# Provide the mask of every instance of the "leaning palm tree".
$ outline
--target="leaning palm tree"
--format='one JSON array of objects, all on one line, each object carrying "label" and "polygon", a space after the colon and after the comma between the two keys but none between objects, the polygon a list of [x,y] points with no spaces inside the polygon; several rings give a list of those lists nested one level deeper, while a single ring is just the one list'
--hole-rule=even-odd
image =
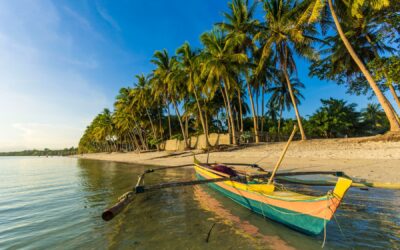
[{"label": "leaning palm tree", "polygon": [[121,136],[129,137],[131,139],[128,143],[132,149],[138,146],[135,142],[135,146],[132,146],[131,143],[133,140],[130,134],[130,119],[129,115],[123,105],[119,105],[121,104],[121,99],[125,99],[128,96],[129,90],[125,88],[121,88],[119,94],[116,98],[115,106],[113,116],[113,124],[114,122],[116,128],[120,135]]},{"label": "leaning palm tree", "polygon": [[169,138],[170,139],[172,138],[172,134],[170,114],[170,110],[169,108],[170,104],[168,100],[168,87],[166,83],[166,79],[171,72],[170,71],[171,66],[170,63],[170,58],[166,50],[161,51],[156,51],[153,56],[152,63],[156,65],[156,69],[153,72],[153,77],[151,81],[152,87],[152,96],[160,96],[162,99],[162,104],[166,106],[167,110]]},{"label": "leaning palm tree", "polygon": [[178,63],[175,57],[169,57],[167,50],[161,51],[155,51],[154,58],[151,62],[157,66],[153,73],[154,77],[154,87],[155,95],[163,94],[166,102],[168,113],[168,117],[170,137],[172,136],[171,127],[169,107],[169,103],[173,104],[180,125],[186,148],[188,147],[188,142],[184,130],[184,128],[179,110],[177,104],[177,103],[182,96],[179,92],[182,90],[181,83],[181,74]]},{"label": "leaning palm tree", "polygon": [[[255,13],[257,5],[256,1],[250,5],[248,0],[234,0],[228,4],[229,12],[223,14],[226,20],[226,22],[215,24],[220,28],[228,33],[227,36],[230,39],[234,39],[238,41],[236,51],[243,53],[251,53],[254,49],[255,45],[252,39],[254,35],[255,35],[260,24],[258,20],[254,18]],[[246,76],[246,84],[252,111],[254,131],[255,135],[255,140],[257,144],[259,141],[258,124],[253,97],[251,83],[255,83],[249,78],[249,72],[247,67],[245,67],[244,72]],[[240,91],[238,91],[239,97],[240,99]]]},{"label": "leaning palm tree", "polygon": [[[300,17],[299,22],[300,26],[306,23],[313,23],[324,19],[323,14],[330,12],[334,22],[337,31],[348,52],[357,65],[372,89],[385,112],[390,124],[390,131],[395,132],[400,132],[400,123],[391,105],[368,70],[362,59],[356,52],[347,37],[340,22],[343,20],[343,16],[347,16],[349,15],[355,17],[360,16],[361,10],[364,8],[370,8],[373,10],[378,10],[383,8],[387,8],[390,4],[390,0],[380,1],[370,1],[356,0],[352,1],[338,0],[307,0],[303,2],[308,4],[307,11],[303,12],[304,15]],[[328,7],[325,6],[327,1]]]},{"label": "leaning palm tree", "polygon": [[263,58],[264,61],[265,62],[259,65],[261,68],[257,70],[258,66],[257,66],[260,61],[262,57],[262,52],[263,44],[260,44],[260,48],[259,48],[253,52],[253,56],[250,58],[251,62],[251,69],[252,73],[250,79],[251,84],[256,91],[253,92],[261,92],[262,103],[261,108],[261,131],[262,133],[264,128],[265,114],[264,110],[265,106],[264,103],[265,95],[271,83],[276,81],[277,76],[278,76],[280,71],[276,67],[275,56],[271,53],[267,59]]},{"label": "leaning palm tree", "polygon": [[[290,110],[293,105],[291,100],[291,96],[286,83],[285,76],[281,73],[274,85],[266,91],[271,94],[268,105],[272,109],[278,107],[279,111],[278,126],[278,138],[280,135],[280,130],[283,110],[291,111]],[[299,89],[304,88],[304,84],[300,82],[297,78],[291,78],[290,80],[292,85],[292,89],[296,104],[300,104],[301,103],[300,99],[304,99],[304,97],[301,93]]]},{"label": "leaning palm tree", "polygon": [[231,96],[236,84],[234,76],[238,74],[241,65],[247,62],[247,54],[234,52],[237,45],[232,39],[227,39],[221,31],[215,30],[209,33],[205,33],[201,36],[201,40],[205,48],[204,53],[204,61],[202,67],[202,74],[206,79],[206,86],[211,87],[216,85],[220,85],[226,100],[227,114],[229,117],[232,135],[233,143],[237,145],[237,139],[231,104]]},{"label": "leaning palm tree", "polygon": [[140,140],[141,148],[147,150],[148,148],[146,144],[142,134],[142,129],[137,121],[139,120],[140,113],[142,112],[141,105],[135,105],[136,99],[135,95],[137,92],[130,88],[121,88],[119,94],[116,98],[114,105],[115,112],[121,113],[125,114],[127,119],[129,119],[129,130],[130,128],[129,134],[132,139],[137,144],[137,148],[139,148],[139,144],[136,140],[136,134]]},{"label": "leaning palm tree", "polygon": [[114,125],[112,119],[112,114],[110,110],[106,108],[105,108],[99,117],[99,121],[96,134],[99,139],[105,141],[109,148],[110,153],[113,149],[116,150],[116,147],[114,141],[115,136],[115,132]]},{"label": "leaning palm tree", "polygon": [[206,129],[206,125],[202,109],[200,102],[200,98],[199,96],[201,93],[199,86],[202,82],[200,78],[199,61],[199,55],[198,51],[194,50],[190,47],[189,43],[185,42],[181,47],[177,49],[178,61],[183,74],[183,82],[186,82],[187,87],[187,91],[194,96],[202,128],[205,135],[206,141],[206,146],[209,147],[208,132]]},{"label": "leaning palm tree", "polygon": [[[378,65],[386,80],[385,84],[379,84],[382,91],[385,91],[388,87],[394,99],[400,108],[400,103],[394,87],[388,76],[386,67],[382,67],[382,60],[379,54],[390,54],[395,50],[387,45],[382,37],[383,36],[377,28],[377,24],[375,20],[375,14],[367,13],[361,17],[356,19],[348,16],[343,17],[342,28],[346,31],[345,35],[349,39],[354,50],[358,55],[362,55],[362,62],[369,65],[373,63]],[[329,46],[320,51],[324,58],[318,60],[313,63],[310,68],[311,72],[310,75],[316,75],[321,79],[329,79],[337,81],[340,84],[345,83],[349,88],[349,92],[355,92],[356,94],[367,93],[371,88],[360,69],[347,50],[339,35],[328,36],[325,40]]]},{"label": "leaning palm tree", "polygon": [[185,148],[189,148],[187,135],[183,124],[182,119],[180,112],[178,108],[178,103],[186,96],[188,92],[186,87],[184,83],[185,83],[185,76],[184,72],[180,69],[179,64],[176,59],[177,58],[173,58],[174,62],[172,70],[172,72],[167,79],[168,91],[170,99],[175,109],[175,112],[177,116],[181,129],[181,130],[185,145]]},{"label": "leaning palm tree", "polygon": [[[132,91],[132,95],[134,96],[133,101],[131,104],[132,105],[143,107],[150,123],[153,135],[154,140],[157,141],[158,139],[156,127],[155,127],[152,116],[150,112],[150,107],[153,107],[155,103],[155,98],[151,95],[150,76],[146,76],[143,74],[140,75],[136,75],[137,81],[135,87]],[[157,149],[159,149],[159,145],[156,145]]]},{"label": "leaning palm tree", "polygon": [[312,46],[312,45],[317,39],[313,38],[316,32],[314,27],[309,25],[298,25],[298,18],[301,14],[302,8],[296,5],[297,1],[291,0],[269,0],[264,2],[264,6],[266,23],[262,30],[255,36],[255,39],[261,40],[263,45],[261,58],[258,67],[258,71],[260,71],[273,50],[276,60],[280,69],[283,73],[289,91],[303,141],[307,139],[302,124],[301,119],[292,89],[292,85],[289,77],[291,73],[296,71],[296,64],[294,58],[295,54],[312,60],[316,55]]},{"label": "leaning palm tree", "polygon": [[[364,8],[360,13],[355,21],[356,22],[350,21],[349,23],[353,24],[353,30],[356,29],[368,43],[371,47],[374,53],[375,59],[379,61],[382,65],[380,54],[386,54],[394,51],[394,49],[390,47],[385,44],[385,34],[382,32],[380,32],[380,27],[382,24],[381,20],[381,16],[385,14],[385,12],[377,14],[369,5],[369,8]],[[388,70],[384,67],[382,67],[383,74],[386,79],[386,85],[389,89],[392,96],[398,107],[400,108],[400,100],[397,94],[388,74]]]}]

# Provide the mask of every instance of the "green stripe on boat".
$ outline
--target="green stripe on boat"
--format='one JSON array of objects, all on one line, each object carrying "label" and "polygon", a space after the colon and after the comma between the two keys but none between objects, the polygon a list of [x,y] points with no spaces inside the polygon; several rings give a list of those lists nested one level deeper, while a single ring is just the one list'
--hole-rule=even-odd
[{"label": "green stripe on boat", "polygon": [[[312,235],[316,235],[320,234],[323,230],[326,223],[323,219],[308,215],[292,211],[282,208],[274,206],[257,201],[238,195],[227,190],[214,183],[210,183],[206,185],[208,185],[234,201],[258,214],[262,215],[270,219],[286,225],[298,231],[308,234]],[[196,173],[197,178],[202,180],[206,179],[198,173]]]}]

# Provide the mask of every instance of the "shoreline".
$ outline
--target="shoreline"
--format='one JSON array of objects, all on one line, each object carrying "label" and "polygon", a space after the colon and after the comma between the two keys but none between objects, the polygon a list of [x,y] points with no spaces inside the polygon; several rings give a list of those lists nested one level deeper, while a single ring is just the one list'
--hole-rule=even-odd
[{"label": "shoreline", "polygon": [[[350,176],[378,182],[384,182],[395,183],[400,182],[400,141],[363,141],[351,139],[315,139],[317,140],[297,141],[292,142],[283,161],[279,171],[286,171],[290,172],[299,171],[343,171]],[[193,163],[193,151],[200,161],[206,161],[207,157],[207,153],[200,150],[194,150],[192,151],[177,151],[173,152],[163,151],[155,151],[138,153],[134,152],[120,153],[96,153],[70,156],[75,158],[139,164],[154,166],[173,166]],[[275,164],[286,142],[279,143],[265,143],[245,145],[240,147],[229,147],[228,150],[210,152],[209,161],[214,162],[255,163],[268,170],[271,170]]]}]

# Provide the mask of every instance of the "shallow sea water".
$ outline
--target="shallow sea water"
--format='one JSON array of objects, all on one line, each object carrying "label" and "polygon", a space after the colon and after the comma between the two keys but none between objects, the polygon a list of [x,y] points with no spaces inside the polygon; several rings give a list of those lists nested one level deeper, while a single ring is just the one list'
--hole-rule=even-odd
[{"label": "shallow sea water", "polygon": [[[206,186],[198,186],[170,189],[140,195],[125,211],[110,222],[103,222],[100,217],[103,209],[115,203],[118,197],[130,189],[136,182],[138,175],[149,167],[107,162],[57,157],[1,157],[0,162],[0,249],[46,249],[51,248],[74,249],[320,249],[323,241],[323,235],[315,237],[302,234],[253,213]],[[359,249],[372,248],[395,249],[400,247],[400,191],[371,189],[367,191],[352,188],[348,193],[342,205],[336,214],[336,220],[332,220],[327,227],[326,249]],[[195,174],[192,168],[152,172],[145,179],[146,184],[156,183],[160,181],[194,180]],[[313,194],[325,194],[329,188],[303,188],[292,186],[292,188]]]}]

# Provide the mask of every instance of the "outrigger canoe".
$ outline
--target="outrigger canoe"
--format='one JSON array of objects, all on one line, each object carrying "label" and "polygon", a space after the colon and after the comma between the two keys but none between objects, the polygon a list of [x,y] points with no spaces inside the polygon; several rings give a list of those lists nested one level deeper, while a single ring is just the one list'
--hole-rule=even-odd
[{"label": "outrigger canoe", "polygon": [[[350,179],[339,177],[335,187],[333,191],[329,191],[326,195],[318,197],[302,194],[286,190],[285,188],[273,185],[273,188],[261,179],[252,179],[245,175],[244,178],[238,178],[221,182],[211,182],[206,184],[218,191],[227,197],[256,213],[301,232],[311,235],[317,235],[322,232],[335,213],[352,182]],[[197,178],[201,180],[208,180],[226,177],[233,177],[237,174],[233,168],[225,165],[217,164],[203,164],[195,159],[194,166]]]},{"label": "outrigger canoe", "polygon": [[[323,196],[317,197],[289,191],[283,186],[276,185],[274,181],[276,177],[310,174],[314,174],[316,172],[276,173],[293,138],[297,129],[296,125],[279,159],[272,172],[269,172],[255,164],[202,164],[194,156],[194,166],[196,174],[198,180],[162,183],[151,185],[144,185],[144,178],[147,173],[173,168],[186,167],[187,165],[149,169],[139,176],[137,183],[133,190],[123,194],[115,205],[105,210],[102,214],[103,220],[108,221],[112,219],[117,215],[134,200],[135,195],[147,192],[168,188],[206,184],[243,206],[259,214],[297,230],[312,235],[318,235],[326,228],[326,224],[330,221],[340,204],[347,191],[352,184],[352,180],[348,178],[339,177],[334,189]],[[229,165],[248,165],[261,171],[261,175],[242,171],[233,167],[229,167]],[[326,172],[317,172],[323,174],[333,174],[336,176],[347,176],[342,172]]]}]

